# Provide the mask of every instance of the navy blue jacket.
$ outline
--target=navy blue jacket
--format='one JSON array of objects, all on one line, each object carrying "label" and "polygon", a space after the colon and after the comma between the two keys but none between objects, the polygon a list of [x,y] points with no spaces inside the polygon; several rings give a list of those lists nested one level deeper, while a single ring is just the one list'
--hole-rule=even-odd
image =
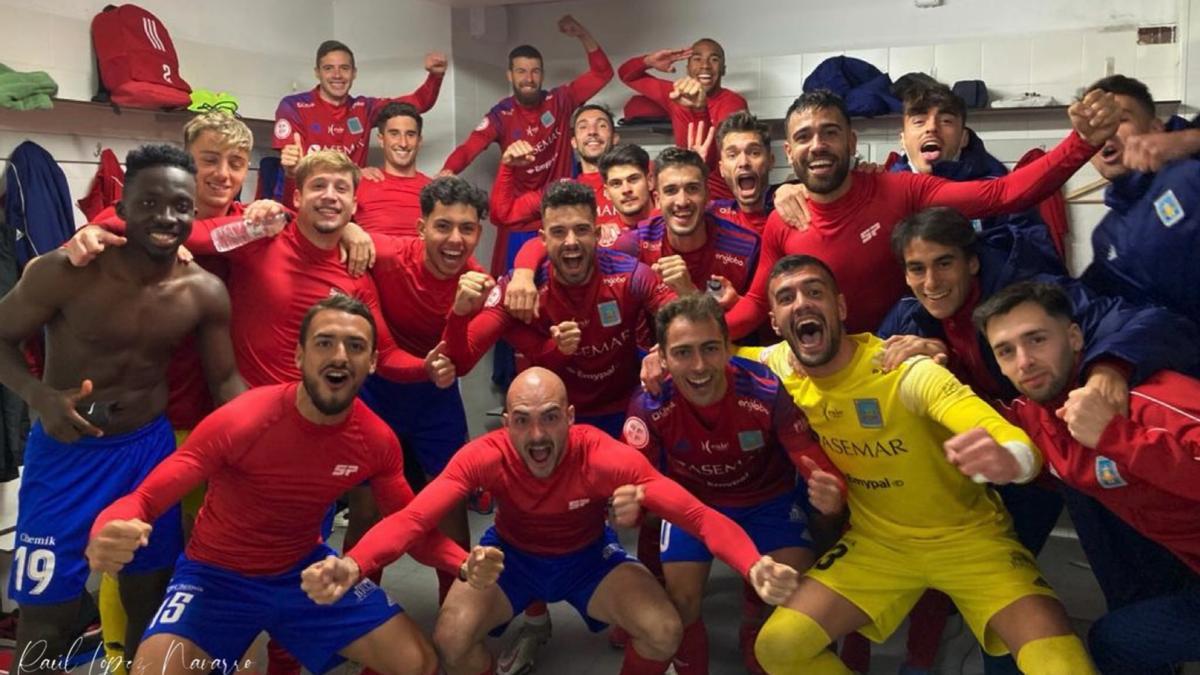
[{"label": "navy blue jacket", "polygon": [[6,185],[5,212],[7,225],[16,231],[16,255],[18,267],[22,268],[32,258],[59,247],[74,234],[75,224],[73,207],[65,175],[52,156],[42,147],[31,141],[20,143],[12,153],[5,174]]},{"label": "navy blue jacket", "polygon": [[1200,323],[1200,159],[1190,158],[1172,163],[1155,174],[1130,173],[1116,179],[1106,192],[1105,203],[1111,208],[1092,234],[1093,260],[1081,278],[1098,292],[1124,297],[1133,301],[1158,303]]},{"label": "navy blue jacket", "polygon": [[[1103,358],[1116,358],[1133,367],[1130,384],[1136,385],[1158,370],[1169,369],[1188,372],[1200,364],[1200,330],[1189,320],[1159,307],[1139,305],[1122,299],[1098,294],[1079,281],[1055,271],[1047,262],[1047,256],[1061,268],[1045,230],[1005,227],[985,231],[978,244],[980,303],[1012,283],[1028,280],[1057,284],[1065,290],[1073,303],[1075,315],[1085,337],[1084,366]],[[926,311],[915,297],[905,296],[886,316],[877,334],[884,338],[905,334],[946,339],[941,322]],[[1003,375],[984,336],[980,333],[978,337],[980,351],[994,379],[1003,388],[1005,401],[1015,398],[1018,392]]]},{"label": "navy blue jacket", "polygon": [[[933,175],[956,181],[967,181],[1003,177],[1009,173],[1008,168],[988,152],[983,142],[974,131],[968,128],[968,142],[961,150],[959,156],[956,160],[939,161],[933,165]],[[973,221],[976,231],[1007,224],[1023,227],[1038,227],[1046,231],[1048,236],[1048,229],[1036,208],[1022,212],[981,218]],[[896,172],[909,172],[914,171],[906,154],[901,153],[900,158],[889,170]],[[1051,252],[1055,250],[1051,245]]]},{"label": "navy blue jacket", "polygon": [[902,106],[900,100],[891,94],[891,79],[868,62],[848,56],[836,56],[823,60],[803,82],[803,92],[809,92],[819,89],[828,89],[842,97],[851,117],[869,117],[901,112]]}]

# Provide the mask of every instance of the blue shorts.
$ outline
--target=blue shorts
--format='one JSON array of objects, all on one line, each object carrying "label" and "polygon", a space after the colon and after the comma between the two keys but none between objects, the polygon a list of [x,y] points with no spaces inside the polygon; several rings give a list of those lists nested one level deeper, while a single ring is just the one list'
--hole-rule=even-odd
[{"label": "blue shorts", "polygon": [[436,476],[442,471],[456,451],[462,447],[468,438],[467,420],[458,383],[443,390],[431,382],[402,384],[389,381],[377,375],[367,377],[359,397],[382,419],[393,429],[405,450],[413,453],[427,476]]},{"label": "blue shorts", "polygon": [[323,673],[345,660],[337,652],[402,612],[402,608],[371,580],[365,578],[333,605],[317,605],[301,589],[301,572],[310,565],[336,553],[322,544],[289,571],[272,576],[251,576],[180,557],[162,603],[146,631],[143,641],[155,634],[175,635],[193,641],[213,659],[210,669],[226,673],[241,670],[239,661],[259,633],[264,630],[313,673]]},{"label": "blue shorts", "polygon": [[577,415],[575,422],[595,426],[617,440],[621,440],[623,427],[627,417],[624,412],[620,412],[603,415]]},{"label": "blue shorts", "polygon": [[[523,612],[532,602],[539,600],[549,603],[566,601],[576,609],[592,632],[602,631],[608,625],[587,615],[588,603],[602,580],[616,567],[625,563],[638,563],[621,546],[614,531],[606,526],[603,536],[580,550],[557,556],[543,556],[525,552],[502,540],[491,526],[481,537],[479,545],[499,547],[504,553],[504,568],[497,582],[512,606],[514,616]],[[506,624],[491,632],[495,635],[503,633]]]},{"label": "blue shorts", "polygon": [[[166,418],[160,416],[142,427],[125,434],[96,438],[86,437],[68,445],[47,436],[39,420],[32,427],[25,450],[25,465],[19,490],[14,562],[8,588],[9,596],[19,604],[46,605],[75,600],[83,591],[90,572],[84,554],[94,520],[105,507],[135,490],[150,471],[175,450],[175,433]],[[137,573],[170,568],[182,550],[181,510],[177,504],[156,519],[148,545],[139,549],[122,572]]]},{"label": "blue shorts", "polygon": [[[802,484],[800,489],[789,492],[756,505],[741,507],[712,507],[717,511],[728,517],[743,529],[761,553],[765,554],[782,548],[797,547],[813,548],[807,526],[807,520],[804,506],[808,502]],[[663,563],[678,562],[711,562],[713,555],[703,542],[663,519],[660,534],[660,558]]]}]

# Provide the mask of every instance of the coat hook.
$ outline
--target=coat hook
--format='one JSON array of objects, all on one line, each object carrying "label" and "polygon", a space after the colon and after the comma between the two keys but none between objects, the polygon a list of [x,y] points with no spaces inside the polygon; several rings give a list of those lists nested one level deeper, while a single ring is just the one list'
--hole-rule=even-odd
[{"label": "coat hook", "polygon": [[98,158],[102,155],[103,149],[101,143],[97,141],[95,148],[93,152],[93,156]]}]

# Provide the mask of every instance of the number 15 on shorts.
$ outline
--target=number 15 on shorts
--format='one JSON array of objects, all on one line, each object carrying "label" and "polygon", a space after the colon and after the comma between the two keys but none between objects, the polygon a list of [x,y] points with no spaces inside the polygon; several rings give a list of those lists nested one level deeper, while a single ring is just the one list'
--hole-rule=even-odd
[{"label": "number 15 on shorts", "polygon": [[188,605],[193,600],[194,594],[187,592],[179,591],[174,593],[165,600],[149,625],[169,624],[177,622]]}]

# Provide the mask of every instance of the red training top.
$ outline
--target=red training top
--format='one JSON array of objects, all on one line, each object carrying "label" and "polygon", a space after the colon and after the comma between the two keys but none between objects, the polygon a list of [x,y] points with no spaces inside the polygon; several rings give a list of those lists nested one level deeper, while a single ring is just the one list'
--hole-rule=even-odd
[{"label": "red training top", "polygon": [[1130,416],[1116,415],[1106,426],[1095,449],[1086,448],[1072,437],[1065,423],[1054,414],[1066,398],[1042,406],[1020,396],[1004,413],[1011,421],[1022,427],[1042,450],[1048,469],[1065,483],[1095,499],[1147,537],[1163,545],[1195,571],[1200,573],[1200,520],[1195,516],[1200,508],[1200,381],[1173,371],[1160,371],[1129,393]]},{"label": "red training top", "polygon": [[1072,131],[1067,138],[1043,157],[1001,178],[958,182],[930,175],[907,172],[887,173],[851,172],[852,185],[847,193],[830,204],[809,200],[810,218],[809,228],[801,232],[784,223],[776,212],[769,217],[762,239],[762,255],[750,291],[726,316],[732,338],[739,339],[754,330],[768,315],[767,278],[777,259],[790,254],[808,254],[818,257],[833,270],[842,293],[850,300],[845,327],[851,333],[875,331],[887,313],[907,290],[902,269],[891,249],[890,239],[893,229],[904,218],[932,205],[958,208],[968,219],[1028,209],[1061,187],[1097,150]]},{"label": "red training top", "polygon": [[421,216],[419,198],[421,190],[433,180],[419,171],[414,177],[396,176],[385,172],[383,181],[361,180],[356,195],[357,207],[353,220],[371,235],[404,236],[417,236],[417,221]]},{"label": "red training top", "polygon": [[[273,575],[287,571],[311,553],[321,541],[321,524],[330,504],[347,491],[368,479],[379,506],[385,514],[400,510],[412,501],[414,495],[404,476],[402,450],[393,432],[357,398],[347,419],[336,425],[320,425],[305,419],[297,409],[297,382],[251,390],[214,412],[198,425],[183,445],[157,466],[134,491],[100,512],[91,528],[92,537],[109,521],[137,518],[150,523],[202,481],[208,480],[204,501],[185,552],[190,559],[248,575]],[[413,549],[414,557],[426,564],[455,573],[467,554],[434,528]]]},{"label": "red training top", "polygon": [[[631,58],[620,66],[618,73],[620,80],[635,90],[651,99],[666,110],[671,118],[674,135],[674,145],[687,148],[687,124],[703,121],[707,128],[715,128],[731,114],[748,109],[747,101],[739,94],[723,87],[717,87],[706,95],[706,109],[694,110],[670,98],[674,86],[672,82],[648,75],[649,66],[645,64],[645,54]],[[717,149],[714,143],[705,159],[710,171],[707,183],[711,199],[727,199],[733,196],[724,179],[717,170]]]},{"label": "red training top", "polygon": [[469,258],[460,273],[448,279],[438,279],[425,265],[425,242],[413,237],[399,238],[373,235],[376,246],[376,263],[370,272],[377,285],[383,315],[392,334],[400,347],[414,355],[424,356],[438,344],[446,324],[446,317],[453,305],[459,277],[466,271],[484,271],[474,258]]},{"label": "red training top", "polygon": [[490,491],[498,504],[494,526],[502,539],[522,551],[541,556],[557,556],[574,552],[596,541],[604,530],[609,501],[616,488],[630,483],[645,486],[644,506],[702,540],[715,555],[745,577],[759,556],[753,543],[734,522],[706,506],[651,467],[640,453],[588,425],[572,425],[561,460],[549,478],[541,479],[531,475],[504,429],[493,431],[467,444],[454,455],[446,469],[424,488],[408,507],[376,524],[347,555],[356,561],[364,577],[404,554],[421,533],[433,530],[446,512],[478,487]]}]

